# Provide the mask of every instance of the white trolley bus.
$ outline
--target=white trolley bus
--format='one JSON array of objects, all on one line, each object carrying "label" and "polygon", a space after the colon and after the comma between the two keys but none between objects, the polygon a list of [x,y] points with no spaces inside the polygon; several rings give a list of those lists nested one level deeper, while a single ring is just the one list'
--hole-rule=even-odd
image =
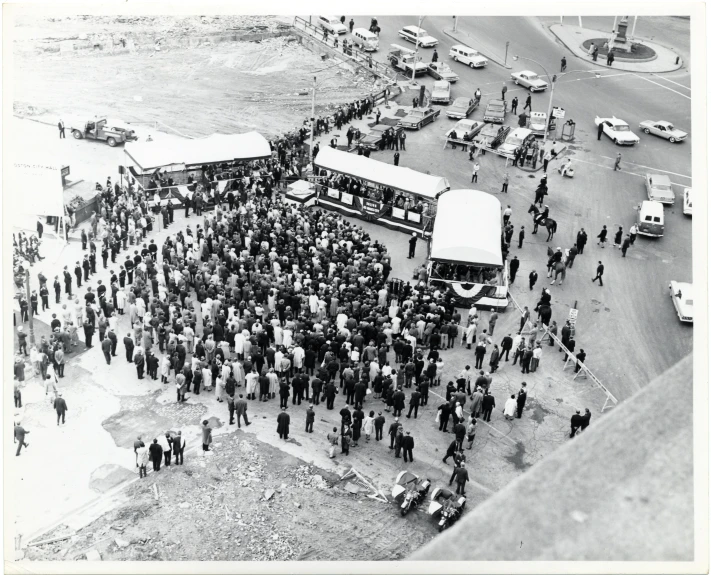
[{"label": "white trolley bus", "polygon": [[508,304],[508,267],[502,256],[502,241],[501,204],[493,195],[479,191],[463,189],[447,191],[440,196],[429,249],[428,275],[430,283],[452,291],[457,305],[467,307],[474,305],[481,309],[504,311]]}]

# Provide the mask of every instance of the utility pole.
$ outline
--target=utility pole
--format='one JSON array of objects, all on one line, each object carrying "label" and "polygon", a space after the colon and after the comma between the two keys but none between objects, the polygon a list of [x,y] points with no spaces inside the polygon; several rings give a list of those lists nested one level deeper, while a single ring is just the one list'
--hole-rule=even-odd
[{"label": "utility pole", "polygon": [[458,16],[453,16],[454,21],[453,28],[453,32],[456,32],[457,30]]},{"label": "utility pole", "polygon": [[30,345],[33,346],[35,345],[35,337],[31,302],[30,283],[30,272],[28,268],[25,273],[25,278],[26,298],[28,307],[29,329]]},{"label": "utility pole", "polygon": [[315,104],[316,82],[316,75],[313,79],[312,98],[312,103],[311,124],[310,147],[310,159],[313,163],[314,135],[315,113]]},{"label": "utility pole", "polygon": [[[545,134],[544,137],[544,141],[547,141],[550,129],[552,112],[553,96],[554,92],[555,80],[556,76],[555,75],[552,77],[549,76],[551,91],[550,89],[550,94],[548,108],[548,114]],[[546,73],[547,77],[549,75]],[[555,141],[555,135],[554,138]]]},{"label": "utility pole", "polygon": [[504,66],[508,65],[507,64],[507,56],[510,43],[510,41],[508,41],[506,42],[505,51],[505,61]]},{"label": "utility pole", "polygon": [[[418,55],[419,45],[419,40],[416,40],[415,45],[416,46],[413,64],[412,79],[413,84],[415,81],[416,67]],[[424,18],[423,16],[420,16],[418,22],[418,33]]]},{"label": "utility pole", "polygon": [[634,16],[633,26],[632,29],[631,36],[634,37],[635,30],[638,16]]}]

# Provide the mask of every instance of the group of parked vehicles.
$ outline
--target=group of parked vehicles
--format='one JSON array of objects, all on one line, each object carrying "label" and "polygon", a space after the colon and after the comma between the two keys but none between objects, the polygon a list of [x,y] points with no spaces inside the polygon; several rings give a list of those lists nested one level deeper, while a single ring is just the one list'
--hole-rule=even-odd
[{"label": "group of parked vehicles", "polygon": [[[392,493],[392,497],[400,506],[400,514],[405,517],[410,511],[415,509],[427,500],[431,484],[430,479],[420,478],[414,473],[407,471],[403,471],[398,474]],[[463,513],[466,503],[466,498],[462,495],[458,495],[447,489],[439,487],[431,493],[427,514],[437,518],[439,531],[443,531],[459,519]]]}]

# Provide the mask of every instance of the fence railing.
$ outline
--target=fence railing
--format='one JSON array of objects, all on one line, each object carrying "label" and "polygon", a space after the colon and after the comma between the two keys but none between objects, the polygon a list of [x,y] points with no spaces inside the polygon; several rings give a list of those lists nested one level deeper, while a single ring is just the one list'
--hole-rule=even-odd
[{"label": "fence railing", "polygon": [[342,40],[339,40],[338,46],[334,46],[334,39],[338,39],[331,34],[324,35],[324,30],[299,17],[295,17],[294,22],[294,27],[297,31],[301,31],[324,46],[329,48],[339,56],[344,57],[366,67],[371,71],[386,79],[390,82],[394,83],[397,78],[397,71],[387,65],[373,59],[371,54],[362,50],[354,45],[350,44],[344,52]]}]

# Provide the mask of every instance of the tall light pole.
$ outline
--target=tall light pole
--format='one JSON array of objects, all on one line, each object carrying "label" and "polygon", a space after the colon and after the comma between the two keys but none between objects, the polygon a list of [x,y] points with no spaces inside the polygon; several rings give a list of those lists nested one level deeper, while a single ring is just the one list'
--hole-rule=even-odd
[{"label": "tall light pole", "polygon": [[549,103],[547,113],[547,119],[546,128],[544,136],[544,141],[548,139],[549,130],[552,110],[553,95],[554,91],[555,77],[551,78],[544,66],[535,60],[528,58],[515,55],[513,57],[514,62],[520,59],[529,61],[534,63],[538,65],[544,72],[548,80],[548,83],[550,87],[550,92]]},{"label": "tall light pole", "polygon": [[32,308],[31,304],[30,281],[30,272],[27,268],[25,275],[26,301],[27,300],[28,309],[29,329],[30,345],[33,346],[35,345],[35,336],[33,318]]},{"label": "tall light pole", "polygon": [[312,104],[311,123],[310,146],[310,152],[309,154],[311,162],[313,163],[313,151],[315,143],[314,142],[315,115],[315,104],[316,82],[316,75],[313,79],[312,96]]},{"label": "tall light pole", "polygon": [[412,79],[413,84],[415,81],[416,68],[419,46],[419,30],[421,26],[424,16],[420,16],[418,22],[418,38],[415,43],[416,48],[414,58],[413,64]]},{"label": "tall light pole", "polygon": [[453,16],[454,21],[453,26],[453,30],[451,31],[456,32],[457,30],[458,16]]},{"label": "tall light pole", "polygon": [[519,55],[514,55],[512,60],[516,61],[520,59],[527,60],[533,62],[542,68],[549,81],[550,88],[550,92],[548,108],[546,129],[545,133],[544,140],[548,140],[549,129],[551,121],[554,89],[555,83],[559,78],[568,74],[577,73],[590,73],[595,74],[596,78],[600,78],[600,73],[594,70],[572,70],[555,75],[551,78],[543,66],[538,62],[532,59],[518,56]]}]

